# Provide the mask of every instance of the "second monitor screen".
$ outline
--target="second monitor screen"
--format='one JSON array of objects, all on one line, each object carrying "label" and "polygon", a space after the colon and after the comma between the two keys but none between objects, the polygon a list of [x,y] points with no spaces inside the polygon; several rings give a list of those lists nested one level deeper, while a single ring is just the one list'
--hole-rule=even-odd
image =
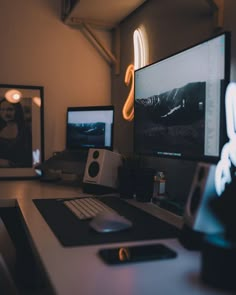
[{"label": "second monitor screen", "polygon": [[101,148],[112,149],[113,145],[113,129],[114,111],[113,107],[82,107],[80,108],[69,108],[67,114],[67,148],[72,149],[80,149],[97,148]]}]

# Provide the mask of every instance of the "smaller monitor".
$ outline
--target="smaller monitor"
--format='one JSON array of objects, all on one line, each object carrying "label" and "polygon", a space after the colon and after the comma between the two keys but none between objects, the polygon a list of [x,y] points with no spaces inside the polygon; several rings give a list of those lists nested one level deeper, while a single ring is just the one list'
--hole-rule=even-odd
[{"label": "smaller monitor", "polygon": [[100,148],[112,150],[113,148],[113,135],[114,113],[114,106],[89,106],[87,107],[68,107],[67,112],[66,135],[66,149],[71,150],[86,150],[90,148]]}]

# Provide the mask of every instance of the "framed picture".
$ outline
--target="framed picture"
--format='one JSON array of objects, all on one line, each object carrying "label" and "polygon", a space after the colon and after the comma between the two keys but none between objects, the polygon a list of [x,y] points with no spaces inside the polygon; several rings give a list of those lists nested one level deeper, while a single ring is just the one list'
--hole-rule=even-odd
[{"label": "framed picture", "polygon": [[43,113],[43,86],[26,86],[18,85],[0,84],[0,178],[38,178],[36,167],[44,161],[44,146]]}]

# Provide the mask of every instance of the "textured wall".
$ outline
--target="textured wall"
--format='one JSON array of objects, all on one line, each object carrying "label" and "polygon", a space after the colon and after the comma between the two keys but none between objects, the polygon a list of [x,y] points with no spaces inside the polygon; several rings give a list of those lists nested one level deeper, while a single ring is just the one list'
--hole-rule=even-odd
[{"label": "textured wall", "polygon": [[[0,83],[28,85],[39,85],[44,86],[45,96],[45,153],[47,158],[51,155],[53,150],[60,150],[64,149],[65,141],[65,114],[67,106],[100,105],[111,104],[111,94],[110,67],[93,46],[84,36],[79,29],[72,28],[64,24],[61,20],[61,1],[57,0],[42,0],[38,1],[24,0],[21,1],[13,0],[1,1],[0,6],[0,34],[1,38],[0,61],[1,66],[0,77]],[[111,34],[104,31],[95,32],[102,41],[109,47],[111,42]]]}]

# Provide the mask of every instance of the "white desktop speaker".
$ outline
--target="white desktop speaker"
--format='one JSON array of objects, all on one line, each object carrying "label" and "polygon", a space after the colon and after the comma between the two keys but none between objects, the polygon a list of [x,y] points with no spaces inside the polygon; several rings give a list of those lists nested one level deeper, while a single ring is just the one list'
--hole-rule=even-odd
[{"label": "white desktop speaker", "polygon": [[198,163],[192,183],[187,201],[185,208],[184,217],[184,223],[190,228],[194,231],[202,233],[217,233],[222,231],[223,229],[222,225],[221,225],[213,214],[209,206],[209,201],[214,198],[218,197],[216,193],[215,186],[215,172],[216,166],[204,163]]},{"label": "white desktop speaker", "polygon": [[95,149],[91,148],[89,150],[85,170],[83,179],[83,183],[93,185],[105,187],[115,189],[118,187],[118,167],[122,165],[122,156],[118,153],[103,149]]}]

